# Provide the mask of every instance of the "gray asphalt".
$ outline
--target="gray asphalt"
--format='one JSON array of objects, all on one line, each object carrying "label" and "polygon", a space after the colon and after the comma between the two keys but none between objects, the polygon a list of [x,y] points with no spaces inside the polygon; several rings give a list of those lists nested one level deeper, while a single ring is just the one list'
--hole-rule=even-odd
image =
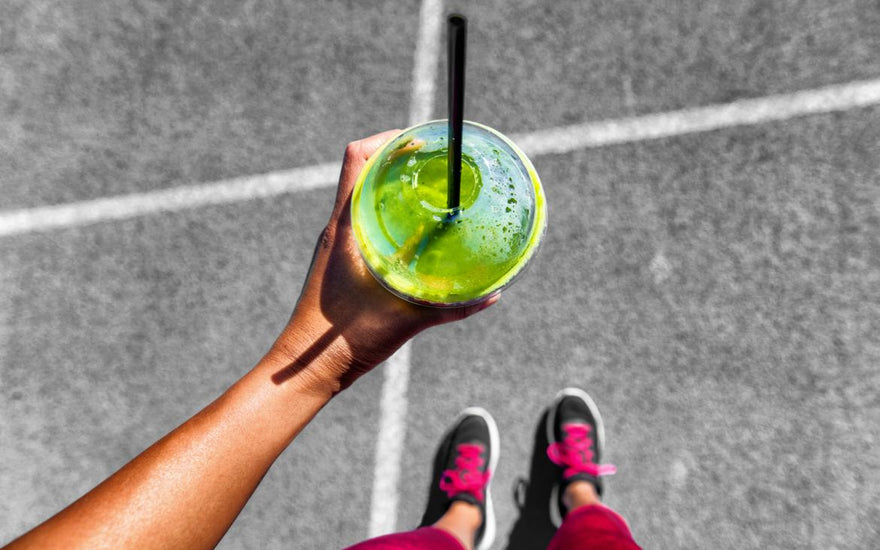
[{"label": "gray asphalt", "polygon": [[343,2],[323,2],[318,6],[303,2],[240,2],[216,3],[125,0],[110,7],[87,0],[68,2],[4,2],[0,9],[4,79],[0,92],[6,112],[0,151],[4,190],[0,209],[70,201],[219,179],[338,160],[339,152],[351,139],[407,124],[412,60],[418,20],[418,9],[401,9],[397,2],[379,2],[364,10]]},{"label": "gray asphalt", "polygon": [[[518,514],[509,493],[515,478],[528,473],[532,436],[541,410],[561,387],[578,384],[594,395],[606,422],[608,459],[620,472],[608,480],[606,502],[624,514],[645,548],[880,548],[880,398],[880,156],[880,107],[769,124],[534,158],[550,201],[547,239],[532,267],[493,308],[459,324],[435,328],[414,340],[399,525],[412,527],[421,515],[434,445],[462,407],[481,404],[493,413],[501,429],[502,457],[494,484],[502,548]],[[89,2],[12,2],[0,7],[0,210],[156,189],[338,160],[346,141],[406,123],[418,9],[416,3],[268,3],[124,2],[100,8]],[[218,395],[261,357],[288,317],[334,194],[326,189],[275,198],[0,239],[0,495],[0,544],[11,539],[81,495]],[[664,6],[555,2],[448,3],[470,17],[467,117],[512,133],[598,119],[662,111],[880,76],[877,4],[691,2]],[[367,531],[382,372],[376,370],[330,404],[278,461],[219,547],[223,548],[333,548],[359,541]],[[444,111],[443,65],[435,113]]]},{"label": "gray asphalt", "polygon": [[[872,517],[880,505],[876,445],[880,436],[877,357],[880,310],[876,296],[878,245],[877,188],[869,180],[878,168],[874,157],[853,152],[852,142],[865,139],[878,144],[878,109],[832,116],[538,159],[536,166],[547,182],[551,222],[545,246],[531,272],[504,296],[498,308],[463,325],[439,328],[416,341],[411,402],[438,404],[412,414],[409,444],[421,464],[429,458],[432,438],[459,406],[489,402],[500,427],[504,455],[496,477],[500,515],[509,524],[516,515],[509,494],[514,478],[526,474],[537,415],[558,389],[572,384],[588,389],[604,412],[609,459],[620,471],[608,481],[608,503],[628,517],[636,537],[650,547],[870,547],[879,539]],[[405,501],[419,501],[422,471],[409,471]],[[801,136],[824,136],[819,144]],[[407,509],[410,524],[419,510]]]}]

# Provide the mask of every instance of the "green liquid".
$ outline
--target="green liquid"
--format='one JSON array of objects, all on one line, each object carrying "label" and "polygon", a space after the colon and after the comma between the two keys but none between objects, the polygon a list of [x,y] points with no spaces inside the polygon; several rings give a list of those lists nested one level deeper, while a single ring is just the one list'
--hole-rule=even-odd
[{"label": "green liquid", "polygon": [[513,151],[499,145],[495,136],[479,128],[465,133],[462,158],[461,205],[457,213],[447,210],[447,155],[444,124],[439,124],[432,134],[417,136],[415,144],[406,136],[395,139],[367,170],[362,185],[355,190],[352,206],[354,227],[359,246],[370,268],[386,286],[414,301],[442,304],[462,303],[480,299],[508,282],[521,266],[523,257],[538,244],[533,237],[536,211],[535,188],[531,175]]}]

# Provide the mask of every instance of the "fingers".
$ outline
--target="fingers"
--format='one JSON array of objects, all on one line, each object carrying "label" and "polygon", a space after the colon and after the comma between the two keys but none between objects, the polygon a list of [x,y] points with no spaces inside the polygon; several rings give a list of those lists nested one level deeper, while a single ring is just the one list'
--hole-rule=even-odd
[{"label": "fingers", "polygon": [[468,317],[474,314],[484,310],[490,307],[495,304],[499,301],[501,297],[501,293],[499,293],[492,296],[486,300],[480,303],[475,304],[464,308],[463,317],[464,318]]},{"label": "fingers", "polygon": [[349,143],[345,151],[339,183],[336,204],[337,210],[345,203],[350,195],[358,176],[371,155],[393,137],[400,133],[399,128],[382,132],[366,138]]},{"label": "fingers", "polygon": [[500,293],[499,293],[482,302],[463,307],[443,310],[442,309],[434,310],[439,316],[439,324],[462,320],[490,307],[500,300]]},{"label": "fingers", "polygon": [[364,162],[380,147],[395,136],[400,133],[401,129],[391,129],[351,143],[350,146],[354,146],[357,153],[360,153]]}]

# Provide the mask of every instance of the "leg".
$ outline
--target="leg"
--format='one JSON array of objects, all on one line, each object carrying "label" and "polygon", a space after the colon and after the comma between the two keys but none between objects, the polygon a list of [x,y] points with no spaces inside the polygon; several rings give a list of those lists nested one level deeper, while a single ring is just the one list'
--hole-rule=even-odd
[{"label": "leg", "polygon": [[410,531],[382,536],[364,541],[348,548],[347,550],[466,550],[456,537],[441,529],[432,527],[426,527]]},{"label": "leg", "polygon": [[492,544],[495,534],[495,523],[489,485],[498,457],[498,434],[494,420],[484,409],[473,408],[465,410],[443,439],[436,455],[427,507],[419,528],[413,531],[375,538],[353,546],[348,550],[484,550]]},{"label": "leg", "polygon": [[639,550],[639,546],[634,541],[626,521],[618,514],[610,508],[601,504],[589,504],[572,509],[568,513],[548,546],[548,550]]},{"label": "leg", "polygon": [[477,535],[482,523],[482,514],[478,506],[463,501],[453,501],[446,513],[432,526],[445,531],[456,537],[456,539],[462,542],[466,550],[473,550]]}]

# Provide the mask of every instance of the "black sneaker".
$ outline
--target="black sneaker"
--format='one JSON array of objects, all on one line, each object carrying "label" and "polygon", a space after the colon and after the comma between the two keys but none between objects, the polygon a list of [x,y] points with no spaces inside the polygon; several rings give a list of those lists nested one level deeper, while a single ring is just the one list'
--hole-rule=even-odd
[{"label": "black sneaker", "polygon": [[444,437],[436,454],[427,507],[419,526],[430,526],[440,519],[454,501],[463,501],[478,506],[484,519],[477,533],[475,544],[475,550],[487,550],[494,540],[496,532],[495,516],[490,491],[490,482],[498,461],[499,453],[499,438],[496,423],[490,414],[482,408],[475,407],[464,410],[453,426]]},{"label": "black sneaker", "polygon": [[558,393],[549,410],[546,424],[548,444],[547,456],[559,469],[558,480],[551,492],[549,505],[551,521],[558,527],[567,511],[562,501],[562,496],[569,483],[579,480],[588,481],[594,485],[597,493],[601,496],[603,488],[600,476],[614,474],[616,470],[615,466],[608,464],[600,464],[601,454],[604,447],[604,429],[599,411],[591,398],[582,390],[575,388],[566,388]]}]

